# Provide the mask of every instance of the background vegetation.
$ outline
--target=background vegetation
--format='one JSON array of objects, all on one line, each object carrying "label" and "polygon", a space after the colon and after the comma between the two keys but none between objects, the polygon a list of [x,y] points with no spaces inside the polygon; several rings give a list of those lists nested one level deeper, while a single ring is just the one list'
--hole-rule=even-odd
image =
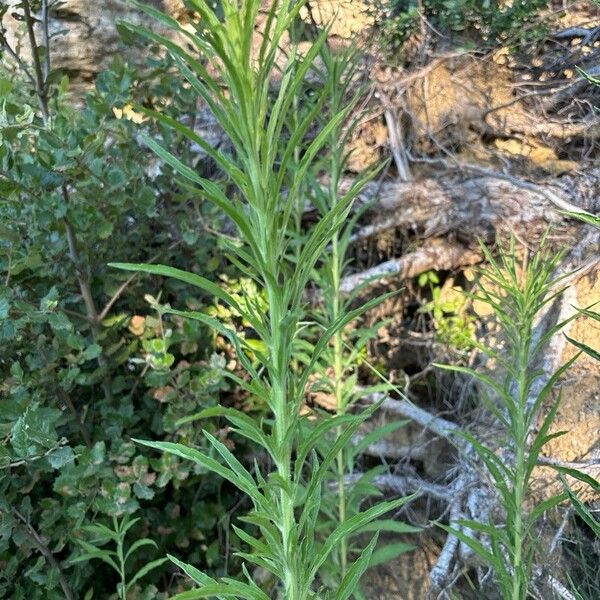
[{"label": "background vegetation", "polygon": [[[272,516],[277,530],[301,526],[285,568],[306,582],[301,597],[362,598],[369,590],[358,586],[359,572],[391,560],[412,549],[421,528],[440,530],[415,514],[397,512],[412,490],[427,496],[423,484],[390,492],[380,484],[394,469],[367,452],[408,421],[396,419],[368,433],[358,427],[374,410],[360,403],[367,397],[404,399],[407,389],[394,380],[371,341],[389,321],[355,310],[368,295],[367,310],[385,301],[361,284],[348,297],[341,288],[348,263],[362,257],[351,249],[351,237],[370,210],[359,195],[386,166],[377,164],[348,191],[343,185],[351,157],[346,152],[365,92],[356,50],[333,54],[312,24],[289,19],[290,39],[313,44],[313,54],[291,61],[287,93],[268,88],[279,58],[274,52],[257,77],[264,88],[259,100],[251,80],[222,105],[235,109],[255,99],[265,122],[277,124],[280,139],[264,127],[236,146],[237,135],[247,123],[242,112],[217,121],[229,136],[215,152],[196,137],[199,89],[190,83],[189,65],[195,66],[209,98],[221,84],[198,65],[157,49],[157,39],[136,26],[122,27],[123,40],[145,56],[133,65],[117,57],[81,99],[72,96],[68,74],[54,68],[47,24],[61,3],[22,0],[0,6],[0,17],[18,22],[19,45],[0,27],[0,435],[0,599],[168,598],[215,577],[231,577],[248,585],[236,598],[278,597],[277,577],[264,541],[274,529],[258,519],[239,520],[253,505],[232,478],[214,476],[237,456],[269,508],[293,513]],[[577,481],[598,492],[597,480],[566,465],[558,494],[532,508],[524,504],[532,470],[551,426],[553,413],[534,440],[528,437],[547,388],[530,404],[536,369],[535,319],[554,289],[559,257],[546,259],[534,252],[522,275],[514,248],[498,262],[488,253],[489,277],[507,293],[487,296],[516,354],[502,358],[489,348],[489,356],[507,362],[490,380],[474,370],[499,395],[500,404],[478,391],[473,403],[486,406],[504,426],[498,438],[508,457],[517,453],[516,466],[507,473],[492,451],[472,435],[452,444],[462,452],[466,438],[509,513],[505,527],[442,511],[438,522],[494,569],[492,588],[471,589],[478,566],[461,579],[454,597],[526,598],[537,576],[538,517],[568,500],[579,516],[576,525],[582,548],[598,534],[598,521],[575,487]],[[386,2],[387,16],[377,29],[386,64],[410,64],[410,45],[425,25],[440,31],[459,48],[472,47],[483,54],[500,45],[517,49],[546,36],[545,2],[426,2]],[[485,351],[474,338],[475,320],[460,299],[443,300],[440,275],[428,270],[412,283],[423,302],[414,312],[445,350],[434,358],[450,357],[463,375],[474,351]],[[235,231],[210,199],[219,194],[236,201],[242,226],[249,203],[257,237],[270,222],[278,249],[256,274],[260,252],[248,259],[253,240]],[[315,485],[306,520],[301,510],[310,473],[302,461],[292,474],[285,467],[306,439],[315,442],[312,466],[331,463]],[[263,447],[234,420],[186,418],[217,406],[238,410],[280,445]],[[582,577],[562,578],[565,593],[594,599],[599,588],[581,556],[568,563]],[[279,371],[268,358],[281,352],[288,359],[295,402],[289,405],[271,395]],[[251,154],[253,139],[276,166],[260,176],[265,202],[248,193],[265,164]],[[210,283],[196,288],[154,266],[160,263],[203,277]],[[216,9],[216,17],[237,23],[236,35],[252,37],[252,23],[236,22],[223,1]],[[181,444],[177,452],[153,453],[133,439]],[[335,537],[313,584],[309,559]],[[220,20],[198,31],[198,40],[210,39],[219,54]],[[157,278],[107,267],[117,263],[143,263]],[[237,57],[224,72],[233,90],[244,61]],[[184,459],[185,448],[204,452],[218,467]],[[333,343],[319,347],[324,331],[336,322],[353,326],[330,331]],[[282,339],[267,329],[294,314]],[[598,350],[572,338],[572,343],[597,361]],[[426,378],[434,396],[448,383]],[[308,303],[303,284],[325,303]],[[260,480],[275,465],[281,480]],[[196,188],[181,179],[192,165]],[[309,385],[306,399],[301,374],[308,364]],[[204,315],[198,320],[187,318],[172,308]],[[294,201],[288,213],[279,203],[290,196]],[[256,562],[250,577],[241,559]],[[314,398],[333,398],[333,405],[320,405]],[[289,573],[281,578],[290,600]],[[288,285],[289,298],[273,300]],[[598,320],[597,313],[584,306],[586,317]],[[276,115],[278,97],[288,111]],[[395,502],[378,504],[383,493]],[[199,42],[203,61],[211,55]],[[560,595],[551,584],[544,593]],[[296,420],[303,409],[312,417]],[[358,211],[348,212],[356,196]],[[305,197],[316,210],[306,212]],[[205,4],[192,1],[192,12]],[[287,475],[295,488],[285,489]]]}]

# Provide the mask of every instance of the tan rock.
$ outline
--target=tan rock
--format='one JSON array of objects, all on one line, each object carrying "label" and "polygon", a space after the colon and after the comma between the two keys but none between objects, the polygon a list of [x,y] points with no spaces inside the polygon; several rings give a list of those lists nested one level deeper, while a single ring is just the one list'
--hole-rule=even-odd
[{"label": "tan rock", "polygon": [[[596,464],[585,472],[600,481],[600,363],[587,355],[581,355],[553,392],[560,395],[559,407],[550,433],[565,431],[565,435],[553,439],[543,449],[543,455],[549,459],[567,462],[583,462],[592,461]],[[600,301],[600,271],[597,270],[582,277],[573,284],[569,300],[578,306],[584,308]],[[582,317],[571,323],[565,332],[569,337],[585,344],[593,349],[600,350],[600,322],[587,317]],[[574,356],[579,351],[576,347],[567,342],[553,346],[558,348],[559,356],[555,357],[555,364],[562,364]],[[583,498],[589,500],[594,497],[590,488],[570,479],[571,484],[583,494]],[[550,481],[556,482],[556,473],[549,469],[539,469],[539,476],[545,475]]]},{"label": "tan rock", "polygon": [[343,38],[351,38],[357,34],[362,33],[375,24],[375,15],[373,8],[360,0],[311,0],[301,9],[300,16],[307,22],[322,27],[331,26],[331,35]]},{"label": "tan rock", "polygon": [[[49,26],[50,30],[52,67],[63,71],[68,74],[75,90],[81,90],[88,86],[99,72],[109,67],[115,56],[123,56],[132,61],[143,60],[146,56],[141,56],[138,49],[124,47],[117,30],[117,22],[124,19],[135,23],[152,24],[152,28],[163,33],[167,33],[159,24],[147,17],[138,9],[123,0],[66,0],[57,5],[50,13]],[[20,10],[9,10],[4,17],[2,24],[7,30],[7,37],[13,46],[20,48],[25,56],[29,47],[24,38],[25,30],[23,22],[14,18],[11,14]],[[149,4],[179,19],[185,19],[185,10],[183,0],[146,0]],[[7,0],[14,6],[19,5],[19,0]]]}]

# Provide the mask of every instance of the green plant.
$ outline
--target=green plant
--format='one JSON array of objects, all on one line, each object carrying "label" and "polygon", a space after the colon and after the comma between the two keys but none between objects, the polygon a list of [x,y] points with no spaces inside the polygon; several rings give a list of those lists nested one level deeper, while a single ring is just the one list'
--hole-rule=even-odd
[{"label": "green plant", "polygon": [[397,61],[402,58],[402,49],[404,44],[407,40],[418,28],[420,19],[419,10],[416,2],[408,2],[400,0],[379,0],[375,5],[375,13],[378,18],[376,22],[379,32],[380,44],[388,59]]},{"label": "green plant", "polygon": [[475,0],[425,0],[425,5],[430,13],[440,25],[447,27],[453,31],[475,31],[484,42],[493,43],[504,41],[518,35],[522,35],[524,28],[541,9],[548,6],[548,0],[515,0],[511,2],[505,2],[501,0],[492,0],[485,2],[479,2]]},{"label": "green plant", "polygon": [[[216,76],[194,56],[162,36],[129,23],[127,28],[168,49],[192,88],[206,102],[235,148],[234,156],[212,149],[204,140],[182,124],[159,114],[149,113],[203,148],[237,189],[232,193],[204,178],[148,136],[146,143],[205,197],[221,209],[237,226],[241,243],[226,242],[230,259],[242,272],[257,282],[267,301],[266,312],[251,300],[244,306],[220,287],[196,274],[161,265],[115,264],[119,268],[174,277],[206,291],[243,316],[264,345],[264,352],[251,349],[259,364],[255,366],[245,353],[244,339],[205,313],[168,309],[170,313],[201,321],[227,338],[235,347],[249,379],[228,375],[242,388],[268,406],[272,417],[259,423],[236,409],[221,407],[200,412],[197,418],[221,416],[230,422],[235,433],[255,443],[265,452],[274,468],[265,475],[257,463],[251,473],[219,440],[205,431],[213,456],[181,443],[141,441],[144,445],[189,459],[229,481],[252,501],[253,510],[242,520],[259,531],[259,538],[235,526],[236,533],[250,550],[239,554],[244,560],[268,571],[277,583],[278,594],[287,600],[331,597],[341,600],[351,597],[377,540],[373,539],[333,592],[318,589],[317,573],[327,558],[342,540],[381,515],[401,505],[405,499],[379,503],[338,525],[322,544],[315,537],[315,527],[320,511],[322,487],[331,466],[358,426],[374,409],[358,415],[341,414],[320,423],[304,437],[300,409],[309,377],[332,336],[370,305],[344,314],[324,332],[303,367],[293,359],[302,332],[303,294],[316,263],[347,217],[353,199],[365,181],[359,181],[339,199],[307,234],[302,247],[292,252],[293,216],[306,173],[320,151],[325,150],[332,132],[348,115],[349,106],[340,107],[306,146],[297,163],[292,158],[329,97],[323,92],[312,95],[306,117],[291,131],[286,128],[295,96],[325,40],[326,29],[303,56],[294,45],[287,49],[287,63],[282,70],[277,65],[284,34],[292,25],[303,3],[287,0],[273,3],[265,17],[259,47],[253,49],[254,27],[262,2],[251,0],[239,5],[231,0],[221,2],[222,18],[202,0],[189,2],[200,17],[192,32],[180,28],[176,22],[148,6],[142,8],[169,27],[177,29],[214,69]],[[181,598],[221,597],[268,599],[245,566],[243,581],[226,578],[217,581],[189,565],[172,558],[201,588]],[[320,459],[314,449],[321,436],[339,426],[344,426],[336,440]],[[279,73],[276,91],[272,93],[273,77]]]},{"label": "green plant", "polygon": [[[141,548],[149,546],[157,547],[155,542],[147,538],[139,538],[129,545],[125,544],[128,532],[141,520],[137,518],[130,519],[129,515],[125,515],[120,519],[113,517],[112,522],[112,528],[98,522],[82,527],[82,531],[91,535],[90,540],[76,539],[77,544],[81,546],[83,553],[70,560],[71,564],[86,562],[97,559],[107,564],[118,574],[119,580],[117,587],[117,594],[120,600],[126,600],[128,593],[136,583],[140,579],[166,562],[168,558],[161,558],[147,562],[128,579],[127,561],[132,560]],[[108,542],[112,542],[114,549],[104,547]]]},{"label": "green plant", "polygon": [[[328,252],[322,261],[319,271],[322,277],[318,278],[324,302],[324,327],[337,322],[348,310],[340,291],[340,284],[346,260],[349,235],[359,213],[341,229],[333,232]],[[332,334],[332,348],[322,352],[321,361],[326,371],[329,365],[333,372],[328,379],[335,402],[335,414],[341,416],[347,413],[357,379],[356,364],[352,357],[347,356],[344,346],[345,332],[341,329]],[[334,115],[344,110],[356,70],[356,53],[353,49],[335,57],[325,44],[320,54],[324,65],[330,111]],[[330,133],[328,144],[330,149],[326,164],[330,181],[327,190],[323,191],[318,184],[314,185],[314,203],[323,217],[336,207],[340,193],[339,186],[346,158],[345,149],[344,123],[339,123]],[[345,476],[348,470],[349,447],[340,448],[336,459],[338,518],[331,521],[343,524],[346,520],[346,487]],[[339,551],[340,581],[346,575],[349,557],[346,539],[341,539]],[[343,430],[341,425],[337,427],[336,436],[341,437]],[[355,348],[357,354],[361,350],[358,344]]]},{"label": "green plant", "polygon": [[[318,376],[311,391],[331,399],[331,410],[338,416],[348,415],[357,399],[358,370],[366,355],[366,345],[382,324],[376,323],[369,327],[361,327],[354,321],[333,334],[330,345],[323,351],[316,366]],[[370,485],[370,480],[382,469],[375,469],[363,474],[358,482],[350,485],[346,476],[353,473],[358,458],[365,447],[406,423],[394,422],[371,433],[356,444],[349,444],[339,450],[334,467],[335,491],[331,500],[327,498],[322,502],[324,519],[319,528],[320,534],[326,536],[336,524],[341,524],[359,513],[361,505],[380,496],[380,491]],[[354,213],[333,237],[317,266],[313,277],[321,300],[311,314],[318,325],[315,338],[349,312],[363,286],[344,296],[339,288],[347,262],[351,234],[357,221],[369,206],[365,204]],[[346,149],[347,136],[352,133],[352,126],[342,122],[330,132],[328,147],[331,149],[315,167],[315,176],[311,177],[309,188],[311,200],[321,216],[326,216],[335,206],[341,193],[340,188],[348,155]],[[334,115],[350,102],[354,102],[360,92],[356,82],[359,54],[354,46],[334,52],[325,44],[320,53],[322,68],[319,80],[324,81],[328,100],[328,110]],[[322,579],[331,582],[332,587],[342,581],[351,563],[361,552],[360,537],[367,531],[415,532],[414,527],[388,520],[374,522],[343,541],[324,566]],[[375,548],[369,565],[379,564],[413,548],[405,543],[397,542]],[[343,427],[339,425],[330,437],[325,437],[322,443],[325,447],[343,434]],[[385,390],[385,384],[361,389],[362,394]],[[316,177],[321,171],[327,173],[328,183],[324,187]],[[315,348],[306,340],[305,347],[309,356]],[[365,180],[371,180],[376,171],[364,173]],[[359,585],[354,592],[355,597],[362,597]],[[359,113],[353,119],[361,118]],[[324,493],[329,494],[326,486]]]},{"label": "green plant", "polygon": [[[600,492],[600,483],[587,474],[576,469],[560,467],[555,467],[560,474],[563,486],[576,512],[584,523],[589,527],[596,538],[600,540],[600,523],[594,516],[591,510],[582,503],[578,496],[571,488],[567,482],[565,476],[569,476],[586,484],[596,492]],[[560,211],[565,215],[583,222],[600,230],[600,217],[585,211]],[[582,342],[566,336],[569,342],[596,361],[600,361],[600,351]],[[595,306],[577,309],[579,314],[590,319],[600,321],[600,312],[592,310]],[[584,599],[580,591],[581,587],[575,585],[573,580],[569,578],[576,600]],[[579,72],[594,85],[600,86],[600,81],[579,68]],[[579,563],[585,565],[585,557],[580,557]],[[597,584],[591,593],[597,595]],[[593,0],[596,4],[600,4],[600,0]]]},{"label": "green plant", "polygon": [[[127,107],[139,101],[184,118],[195,110],[194,96],[183,88],[170,59],[152,58],[135,70],[118,58],[74,106],[68,78],[52,67],[45,69],[44,23],[52,30],[52,14],[40,8],[48,3],[19,1],[6,13],[7,3],[0,3],[3,19],[15,19],[19,43],[12,46],[0,31],[0,438],[0,598],[46,600],[83,597],[93,587],[96,598],[115,590],[115,576],[105,564],[66,563],[74,544],[73,534],[82,524],[137,512],[162,553],[176,546],[183,557],[218,573],[225,563],[218,550],[221,521],[239,500],[238,495],[172,455],[149,460],[129,438],[151,435],[160,440],[177,433],[195,442],[198,436],[192,426],[175,423],[190,412],[214,405],[229,386],[222,376],[224,356],[217,355],[214,337],[203,324],[164,314],[159,321],[141,298],[146,293],[167,299],[177,297],[199,310],[214,303],[212,297],[186,294],[182,285],[172,281],[144,282],[107,268],[108,259],[165,260],[177,265],[196,261],[208,277],[221,265],[221,255],[214,240],[202,235],[203,224],[213,225],[214,210],[172,183],[172,172],[168,164],[152,171],[141,157],[146,151],[136,138],[138,127]],[[167,591],[186,589],[180,580],[170,585],[161,567],[132,589],[132,594],[154,598]],[[184,155],[190,153],[188,142],[147,120],[141,126]],[[160,328],[173,331],[168,339],[171,367],[152,362],[151,340],[162,339]],[[33,26],[38,53],[16,53],[30,45],[29,27]]]},{"label": "green plant", "polygon": [[419,312],[429,314],[432,319],[433,326],[440,340],[459,350],[466,350],[472,347],[473,331],[473,322],[465,310],[465,298],[457,293],[444,297],[438,274],[433,271],[427,271],[419,276],[417,281],[420,288],[428,288],[432,300],[419,308]]},{"label": "green plant", "polygon": [[394,53],[401,49],[403,43],[417,28],[420,20],[427,19],[446,34],[460,34],[476,39],[478,43],[488,47],[501,43],[513,43],[534,38],[544,31],[542,24],[535,21],[540,12],[549,5],[548,0],[515,0],[511,2],[500,0],[479,1],[475,0],[382,0],[383,10],[386,18],[382,19],[380,26],[388,53]]},{"label": "green plant", "polygon": [[[505,352],[479,344],[480,351],[497,364],[494,376],[467,367],[447,366],[443,368],[468,375],[481,383],[491,394],[483,393],[482,398],[501,426],[506,435],[503,453],[496,452],[469,434],[463,434],[486,467],[505,512],[505,523],[501,526],[469,520],[459,520],[445,528],[472,549],[475,554],[493,568],[502,597],[506,600],[524,600],[527,596],[535,549],[534,525],[546,510],[566,499],[566,494],[559,494],[528,509],[527,496],[531,475],[542,449],[547,442],[566,432],[548,433],[559,405],[560,395],[545,408],[554,385],[578,356],[568,361],[538,387],[540,374],[535,365],[548,340],[565,325],[562,321],[538,337],[534,334],[535,320],[540,311],[561,293],[560,280],[552,277],[562,253],[550,254],[542,248],[521,264],[516,255],[515,243],[512,239],[508,249],[501,249],[497,260],[483,244],[482,250],[489,265],[482,273],[484,284],[477,298],[492,308],[507,343]],[[488,538],[489,547],[460,530],[458,525]],[[543,406],[546,414],[540,417]]]}]

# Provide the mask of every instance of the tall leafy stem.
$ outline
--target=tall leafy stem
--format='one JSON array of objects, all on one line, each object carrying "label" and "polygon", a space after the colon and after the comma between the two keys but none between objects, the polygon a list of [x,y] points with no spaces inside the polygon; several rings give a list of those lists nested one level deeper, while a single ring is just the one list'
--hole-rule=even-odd
[{"label": "tall leafy stem", "polygon": [[[333,409],[340,421],[333,434],[339,437],[343,431],[343,418],[349,411],[354,400],[359,368],[367,341],[372,338],[381,324],[364,328],[353,322],[347,328],[339,329],[333,334],[331,343],[319,361],[318,392],[324,392],[332,399]],[[357,221],[370,205],[366,204],[355,208],[353,216],[333,236],[315,271],[314,281],[320,290],[320,301],[313,312],[319,327],[335,322],[348,313],[355,298],[343,295],[340,288],[342,277],[347,266],[351,234]],[[360,504],[380,493],[368,483],[375,472],[364,474],[356,485],[349,485],[346,475],[354,470],[356,457],[366,447],[362,443],[343,446],[337,454],[334,468],[335,494],[331,501],[323,503],[323,521],[321,528],[326,533],[334,522],[342,523],[351,518],[359,509]],[[310,182],[310,195],[313,203],[321,215],[326,215],[336,203],[342,192],[344,170],[348,159],[347,140],[353,132],[353,124],[362,117],[361,111],[356,110],[351,123],[341,123],[331,132],[329,146],[332,150],[324,156]],[[326,82],[329,109],[334,113],[349,102],[357,104],[361,92],[358,49],[352,45],[344,49],[333,50],[325,44],[320,52],[321,80]],[[350,536],[341,541],[338,550],[327,563],[327,575],[332,581],[341,580],[346,575],[353,555],[358,549]],[[412,547],[402,541],[374,549],[371,563],[384,562]],[[365,443],[373,443],[405,423],[393,422],[371,433],[364,439]],[[403,528],[404,532],[416,530],[394,521],[380,521],[371,525],[373,531]],[[377,175],[377,169],[370,169],[357,178],[360,186]],[[318,177],[319,172],[326,172],[327,180],[324,184]],[[363,597],[358,586],[354,597]],[[311,346],[306,341],[304,346],[310,352]],[[324,445],[330,443],[329,438],[324,438]],[[378,302],[383,298],[374,298],[371,302]]]},{"label": "tall leafy stem", "polygon": [[[138,6],[187,38],[193,49],[188,51],[152,31],[127,22],[126,27],[151,42],[162,44],[174,57],[184,77],[207,104],[234,147],[232,155],[200,144],[238,190],[231,195],[168,152],[160,143],[146,136],[147,145],[205,198],[221,209],[237,226],[243,245],[227,244],[232,261],[257,281],[265,294],[268,308],[265,314],[253,309],[251,302],[242,307],[211,282],[196,275],[161,265],[115,264],[119,268],[175,277],[198,287],[233,308],[254,327],[266,351],[254,353],[259,367],[244,358],[245,340],[202,312],[171,311],[203,322],[229,337],[249,375],[250,381],[235,380],[265,402],[274,417],[267,423],[254,423],[249,417],[231,408],[212,409],[196,415],[197,419],[220,416],[228,420],[236,433],[258,444],[268,453],[275,468],[265,477],[256,463],[252,473],[219,440],[205,433],[214,454],[208,455],[179,443],[141,441],[147,446],[189,459],[231,482],[250,498],[254,507],[245,520],[258,528],[264,541],[236,528],[239,536],[251,549],[240,556],[271,573],[276,582],[277,593],[286,600],[328,598],[344,600],[352,594],[357,580],[367,566],[374,540],[333,591],[318,589],[318,572],[327,558],[344,539],[374,519],[403,503],[405,499],[380,503],[336,526],[323,544],[315,537],[315,524],[319,514],[322,487],[330,467],[362,421],[372,414],[372,409],[348,419],[332,447],[320,456],[308,446],[294,458],[295,450],[303,445],[300,411],[307,379],[333,336],[366,307],[342,315],[325,330],[304,367],[292,368],[295,348],[302,329],[303,293],[316,263],[347,218],[360,183],[333,202],[306,236],[293,259],[288,251],[293,241],[293,217],[308,169],[331,142],[333,133],[346,118],[352,105],[339,105],[311,140],[309,134],[320,106],[327,98],[328,88],[307,99],[312,104],[305,119],[294,121],[295,131],[287,131],[294,100],[327,37],[325,29],[303,56],[292,42],[284,69],[278,69],[284,34],[292,27],[303,2],[287,0],[273,2],[262,24],[261,39],[257,49],[255,27],[262,2],[222,0],[222,19],[204,0],[189,0],[189,7],[199,14],[193,32],[181,29],[175,21],[148,6]],[[245,568],[246,581],[212,580],[188,565],[179,566],[202,587],[180,597],[265,599],[269,597]],[[198,136],[181,125],[161,119],[191,140],[198,142]],[[295,148],[308,139],[300,156]],[[332,419],[326,426],[333,428],[341,421]]]},{"label": "tall leafy stem", "polygon": [[[550,440],[566,432],[549,433],[561,398],[551,399],[552,390],[562,374],[571,366],[577,355],[565,363],[544,382],[538,386],[542,374],[535,366],[551,335],[556,334],[566,323],[560,322],[541,337],[536,336],[536,320],[546,305],[556,299],[562,291],[560,281],[554,274],[563,253],[550,254],[543,246],[529,258],[526,253],[521,265],[517,255],[514,238],[508,247],[500,249],[499,258],[495,258],[487,247],[481,246],[488,266],[482,273],[483,286],[476,298],[490,306],[507,341],[505,353],[476,343],[483,354],[494,358],[498,365],[498,377],[490,376],[479,370],[457,366],[440,366],[472,377],[493,393],[482,393],[482,398],[501,426],[506,437],[505,456],[500,455],[469,434],[462,434],[471,445],[485,466],[498,493],[507,520],[503,526],[462,519],[444,528],[464,542],[478,556],[493,567],[500,591],[504,600],[523,600],[527,597],[535,548],[533,527],[542,514],[565,499],[567,494],[559,494],[530,507],[527,496],[532,473],[543,448]],[[490,544],[486,546],[457,527],[469,529],[476,535],[486,536]],[[543,415],[540,410],[546,405]]]},{"label": "tall leafy stem", "polygon": [[[86,562],[97,559],[107,564],[117,573],[119,580],[117,587],[117,593],[120,600],[126,600],[128,592],[132,589],[136,582],[168,560],[167,558],[160,558],[146,563],[128,580],[126,564],[141,548],[150,546],[157,547],[156,543],[147,538],[139,538],[130,545],[126,545],[127,534],[140,519],[136,518],[132,519],[127,514],[120,519],[113,517],[111,528],[101,523],[95,523],[81,528],[92,537],[88,540],[77,539],[77,543],[81,546],[83,553],[71,560],[71,564]],[[107,543],[111,543],[113,549],[105,547]]]}]

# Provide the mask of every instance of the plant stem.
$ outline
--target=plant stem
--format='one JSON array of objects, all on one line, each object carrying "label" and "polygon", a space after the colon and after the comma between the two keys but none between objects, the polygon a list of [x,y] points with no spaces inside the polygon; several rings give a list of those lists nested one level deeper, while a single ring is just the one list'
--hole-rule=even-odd
[{"label": "plant stem", "polygon": [[[343,361],[343,354],[344,350],[342,332],[338,331],[333,337],[334,371],[334,391],[336,403],[336,414],[341,415],[345,414],[347,406],[343,391],[343,376],[344,372]],[[338,232],[336,232],[331,243],[332,259],[331,263],[332,301],[332,308],[331,321],[336,322],[340,315],[340,284],[342,267],[340,253]],[[340,524],[346,521],[345,451],[341,449],[336,458],[338,482],[338,516]],[[346,574],[348,559],[347,541],[345,537],[340,544],[340,554],[341,578]],[[338,427],[336,432],[338,437],[342,434],[342,428]]]},{"label": "plant stem", "polygon": [[[49,122],[48,94],[47,83],[39,56],[38,47],[34,29],[34,20],[31,11],[29,0],[24,0],[22,4],[29,40],[35,76],[35,89],[43,119],[45,125]],[[43,20],[42,25],[45,35],[48,29],[48,16],[46,2],[42,1],[42,16]],[[49,57],[47,55],[45,65],[49,68]],[[49,56],[49,48],[45,47],[45,52]]]},{"label": "plant stem", "polygon": [[[100,329],[100,317],[94,300],[90,281],[86,274],[81,270],[80,257],[77,246],[77,241],[75,232],[73,227],[69,220],[65,217],[63,221],[66,233],[69,256],[74,265],[75,270],[80,289],[81,295],[86,308],[87,319],[90,324],[93,338],[96,343]],[[106,374],[102,381],[102,386],[105,397],[108,401],[112,401],[112,384],[110,375]],[[62,184],[62,195],[66,205],[70,202],[69,193],[66,184]],[[101,353],[98,357],[98,363],[101,368],[106,370],[107,366],[107,362],[105,356]]]},{"label": "plant stem", "polygon": [[23,531],[28,539],[32,542],[41,554],[45,557],[48,562],[58,573],[58,579],[66,600],[74,600],[75,597],[70,587],[58,561],[35,529],[23,515],[18,510],[13,509],[13,513],[23,524]]},{"label": "plant stem", "polygon": [[518,373],[516,395],[516,422],[512,424],[514,431],[515,453],[515,480],[513,484],[514,517],[513,546],[511,550],[513,577],[512,600],[520,600],[525,598],[527,590],[527,579],[524,575],[522,562],[523,556],[524,535],[523,526],[523,504],[525,491],[527,487],[526,474],[527,415],[528,385],[532,322],[528,309],[526,272],[524,271],[523,280],[520,284],[522,288],[523,300],[522,310],[517,310],[517,320],[521,322],[519,342],[517,354]]},{"label": "plant stem", "polygon": [[120,581],[118,585],[118,592],[120,600],[126,600],[126,577],[124,553],[124,535],[122,530],[126,522],[125,517],[120,525],[116,517],[113,518],[114,531],[118,533],[116,552],[119,563],[119,569]]},{"label": "plant stem", "polygon": [[[271,341],[271,356],[272,370],[270,375],[271,383],[271,400],[275,423],[275,433],[277,453],[276,462],[277,472],[284,482],[291,482],[291,460],[293,440],[288,434],[289,429],[287,387],[287,365],[285,359],[289,354],[289,349],[284,347],[284,341],[281,334],[281,321],[284,315],[282,309],[278,291],[272,285],[268,284],[266,289],[268,298]],[[296,559],[296,548],[291,538],[296,525],[294,514],[294,498],[290,498],[287,490],[282,488],[279,493],[280,529],[285,557],[286,569],[284,584],[285,600],[300,600],[295,569]],[[272,263],[273,267],[270,274],[272,281],[277,281],[278,269],[276,264]]]}]

